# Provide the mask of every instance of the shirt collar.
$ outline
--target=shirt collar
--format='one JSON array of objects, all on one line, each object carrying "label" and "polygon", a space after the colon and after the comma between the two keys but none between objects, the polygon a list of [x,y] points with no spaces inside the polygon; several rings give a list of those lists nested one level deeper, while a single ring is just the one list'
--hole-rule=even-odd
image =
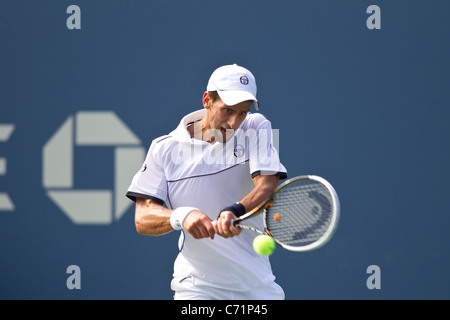
[{"label": "shirt collar", "polygon": [[195,122],[200,120],[204,118],[206,114],[206,109],[202,109],[193,112],[183,117],[176,129],[169,134],[174,137],[177,140],[181,142],[191,142],[192,138],[187,130],[187,127],[189,123]]}]

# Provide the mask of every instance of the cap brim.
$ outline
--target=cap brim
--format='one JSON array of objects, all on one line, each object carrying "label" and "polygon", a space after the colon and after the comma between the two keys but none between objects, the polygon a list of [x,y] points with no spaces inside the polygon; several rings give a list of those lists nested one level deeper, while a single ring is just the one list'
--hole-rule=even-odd
[{"label": "cap brim", "polygon": [[253,101],[256,110],[259,110],[259,106],[258,101],[250,92],[237,90],[221,91],[219,90],[217,91],[221,99],[225,104],[229,106],[233,106],[242,102],[247,101]]}]

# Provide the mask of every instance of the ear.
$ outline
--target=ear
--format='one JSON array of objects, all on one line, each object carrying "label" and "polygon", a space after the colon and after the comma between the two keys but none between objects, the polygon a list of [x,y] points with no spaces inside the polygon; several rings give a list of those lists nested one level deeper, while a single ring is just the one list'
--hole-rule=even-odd
[{"label": "ear", "polygon": [[210,95],[209,92],[205,91],[203,95],[202,101],[203,103],[203,105],[205,109],[209,109],[210,108],[212,104],[212,100]]}]

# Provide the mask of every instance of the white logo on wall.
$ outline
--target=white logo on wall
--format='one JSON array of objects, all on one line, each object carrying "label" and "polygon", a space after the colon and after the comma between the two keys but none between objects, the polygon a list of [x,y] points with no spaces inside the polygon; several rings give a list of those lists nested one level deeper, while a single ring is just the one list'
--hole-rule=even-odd
[{"label": "white logo on wall", "polygon": [[[15,209],[14,204],[8,194],[0,191],[0,211],[14,211]],[[0,124],[0,142],[7,142],[10,138],[15,128],[15,124]],[[0,176],[7,175],[7,159],[3,157],[0,157]]]},{"label": "white logo on wall", "polygon": [[[68,117],[61,126],[43,147],[43,185],[50,199],[76,224],[109,224],[120,219],[132,203],[124,196],[132,178],[136,172],[142,165],[145,155],[145,150],[141,146],[141,142],[134,134],[117,116],[113,111],[84,111]],[[74,152],[78,146],[114,146],[114,190],[80,190],[74,189],[73,175],[74,171]]]}]

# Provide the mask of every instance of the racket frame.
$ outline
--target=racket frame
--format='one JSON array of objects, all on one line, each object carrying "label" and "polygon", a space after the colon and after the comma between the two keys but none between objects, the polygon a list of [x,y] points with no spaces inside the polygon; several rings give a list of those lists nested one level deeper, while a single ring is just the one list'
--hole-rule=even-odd
[{"label": "racket frame", "polygon": [[[272,195],[251,211],[233,221],[233,226],[241,228],[251,230],[260,234],[265,234],[271,236],[278,245],[288,250],[298,252],[305,252],[320,248],[330,240],[336,231],[340,217],[340,204],[339,199],[335,190],[329,182],[323,178],[315,175],[304,175],[291,178],[279,185]],[[267,210],[271,205],[279,192],[286,186],[297,180],[314,180],[320,182],[327,188],[331,195],[332,205],[333,210],[330,225],[325,233],[317,240],[307,245],[298,247],[285,244],[276,239],[269,230],[267,224]],[[264,214],[264,231],[241,223],[244,220],[254,217],[262,213]]]}]

